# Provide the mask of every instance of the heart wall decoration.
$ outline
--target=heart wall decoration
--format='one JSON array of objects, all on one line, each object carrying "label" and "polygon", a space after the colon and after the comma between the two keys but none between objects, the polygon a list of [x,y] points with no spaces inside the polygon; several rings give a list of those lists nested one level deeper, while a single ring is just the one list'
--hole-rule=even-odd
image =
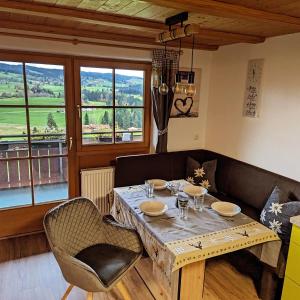
[{"label": "heart wall decoration", "polygon": [[[174,94],[172,110],[171,111],[171,118],[194,118],[198,117],[199,111],[199,102],[201,93],[200,86],[201,73],[201,69],[194,68],[195,75],[196,95],[194,96],[188,96],[183,93],[176,93]],[[186,68],[180,70],[181,78],[181,82],[184,86],[188,84],[188,74],[190,69]]]},{"label": "heart wall decoration", "polygon": [[178,98],[174,99],[174,105],[178,112],[182,115],[188,117],[192,108],[193,104],[193,98],[191,97],[187,97],[183,99],[182,98]]}]

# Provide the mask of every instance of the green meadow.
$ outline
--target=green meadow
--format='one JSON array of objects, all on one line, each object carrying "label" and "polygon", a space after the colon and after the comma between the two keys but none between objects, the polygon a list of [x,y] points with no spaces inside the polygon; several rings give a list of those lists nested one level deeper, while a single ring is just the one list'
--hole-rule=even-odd
[{"label": "green meadow", "polygon": [[[64,82],[61,70],[43,68],[30,66],[26,67],[28,88],[28,104],[42,106],[37,108],[29,107],[29,120],[31,133],[41,134],[48,133],[65,133],[66,124],[64,88]],[[11,65],[0,63],[0,141],[24,140],[27,133],[26,116],[26,108],[14,107],[8,105],[25,105],[23,76],[19,66]],[[92,73],[82,74],[82,105],[87,107],[82,108],[82,118],[83,132],[104,131],[109,131],[112,126],[113,117],[113,113],[112,109],[106,108],[90,108],[87,106],[107,106],[112,105],[112,84],[111,80],[107,74]],[[143,98],[142,91],[143,79],[137,77],[119,75],[116,81],[116,101],[119,105],[128,106],[128,109],[116,109],[116,125],[118,130],[126,130],[130,127],[142,128],[143,113],[141,109],[134,110],[130,109],[131,104],[137,106],[143,105]],[[23,135],[23,137],[7,137],[11,135]],[[56,108],[50,108],[46,106],[59,106]],[[77,114],[76,110],[73,114]]]}]

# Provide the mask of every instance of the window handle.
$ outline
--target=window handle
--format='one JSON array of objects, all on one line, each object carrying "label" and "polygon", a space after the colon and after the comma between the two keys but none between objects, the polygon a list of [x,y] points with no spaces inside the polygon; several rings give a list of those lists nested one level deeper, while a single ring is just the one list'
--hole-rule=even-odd
[{"label": "window handle", "polygon": [[81,108],[79,104],[77,106],[78,116],[80,120],[81,118]]},{"label": "window handle", "polygon": [[73,143],[73,139],[71,136],[69,139],[69,151],[73,150],[72,149]]}]

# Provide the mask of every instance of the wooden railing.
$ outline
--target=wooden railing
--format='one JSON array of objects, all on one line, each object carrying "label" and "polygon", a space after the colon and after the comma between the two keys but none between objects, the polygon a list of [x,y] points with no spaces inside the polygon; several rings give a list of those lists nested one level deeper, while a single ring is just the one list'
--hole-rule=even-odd
[{"label": "wooden railing", "polygon": [[[40,141],[32,141],[32,155],[37,157],[32,159],[32,165],[34,184],[38,185],[45,184],[63,182],[67,182],[67,159],[63,157],[50,157],[56,155],[62,155],[66,151],[65,144],[66,144],[64,140],[44,140]],[[0,142],[0,157],[2,158],[0,161],[0,189],[23,187],[30,186],[30,163],[29,159],[23,159],[29,156],[28,144],[24,141],[16,141],[12,142]],[[39,156],[50,156],[45,158],[39,158]]]},{"label": "wooden railing", "polygon": [[[45,134],[33,134],[31,144],[32,148],[31,152],[32,158],[32,167],[34,184],[38,185],[65,182],[67,181],[67,158],[61,157],[54,157],[67,154],[65,134],[55,133],[49,133]],[[23,187],[30,186],[30,162],[28,158],[29,154],[28,144],[26,140],[26,135],[0,135],[0,189]],[[130,131],[116,131],[117,137],[116,142],[130,142],[139,141],[143,133],[139,130],[135,131]],[[93,135],[98,133],[98,142],[112,142],[112,138],[105,137],[113,132],[93,132]],[[7,141],[9,138],[16,138],[12,141]],[[84,136],[88,136],[90,133],[83,133]]]}]

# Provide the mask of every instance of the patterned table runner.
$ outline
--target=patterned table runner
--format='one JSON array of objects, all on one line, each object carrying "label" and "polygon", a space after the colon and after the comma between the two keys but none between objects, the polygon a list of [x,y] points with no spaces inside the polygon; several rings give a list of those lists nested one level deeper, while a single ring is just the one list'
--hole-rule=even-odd
[{"label": "patterned table runner", "polygon": [[[143,214],[138,207],[140,203],[147,200],[143,184],[136,186],[117,188],[114,189],[115,194],[114,203],[112,209],[112,214],[119,222],[130,225],[135,227],[139,233],[146,249],[149,255],[165,274],[169,279],[172,272],[190,263],[246,248],[251,248],[253,253],[262,261],[273,267],[277,266],[281,243],[279,238],[276,233],[245,215],[241,213],[233,217],[223,217],[219,215],[210,207],[212,203],[219,200],[209,195],[205,196],[204,211],[200,212],[189,209],[189,216],[187,220],[181,220],[178,215],[178,210],[176,207],[176,197],[172,196],[169,190],[159,191],[155,191],[153,199],[161,201],[168,205],[168,210],[164,215],[156,217],[150,217]],[[187,184],[183,179],[181,184]]]}]

